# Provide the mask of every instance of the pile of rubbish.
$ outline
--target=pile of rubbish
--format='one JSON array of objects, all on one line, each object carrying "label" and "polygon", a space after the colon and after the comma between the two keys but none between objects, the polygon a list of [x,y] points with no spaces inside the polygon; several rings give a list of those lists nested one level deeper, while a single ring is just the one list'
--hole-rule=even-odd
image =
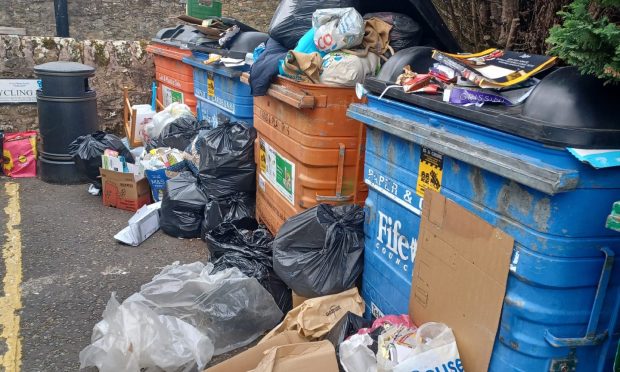
[{"label": "pile of rubbish", "polygon": [[400,50],[419,45],[422,35],[421,26],[409,16],[401,13],[387,12],[360,14],[356,9],[358,2],[337,0],[323,1],[308,1],[286,0],[281,2],[272,20],[269,31],[270,39],[254,51],[253,62],[250,73],[250,83],[253,95],[258,96],[265,95],[274,77],[280,75],[303,83],[350,87],[363,82],[366,77],[377,75],[383,63]]},{"label": "pile of rubbish", "polygon": [[535,76],[552,67],[556,61],[556,57],[552,57],[495,49],[489,49],[479,53],[469,54],[450,54],[436,50],[432,50],[432,57],[435,62],[427,71],[414,71],[410,65],[405,66],[402,73],[397,78],[394,85],[389,86],[385,89],[400,88],[406,93],[441,94],[443,101],[451,104],[465,106],[481,106],[485,104],[496,104],[511,106],[524,102],[540,81]]}]

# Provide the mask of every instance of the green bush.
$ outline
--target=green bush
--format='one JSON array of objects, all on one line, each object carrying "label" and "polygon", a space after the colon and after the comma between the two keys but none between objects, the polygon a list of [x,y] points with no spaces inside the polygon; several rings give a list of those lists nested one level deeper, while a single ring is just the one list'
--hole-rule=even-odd
[{"label": "green bush", "polygon": [[556,55],[570,65],[578,67],[582,74],[591,74],[605,80],[609,83],[620,83],[620,27],[609,19],[606,15],[595,17],[592,13],[592,8],[598,9],[597,13],[605,13],[605,8],[615,14],[620,10],[620,0],[576,0],[564,10],[558,13],[563,19],[563,24],[552,27],[547,42],[551,45],[550,54]]}]

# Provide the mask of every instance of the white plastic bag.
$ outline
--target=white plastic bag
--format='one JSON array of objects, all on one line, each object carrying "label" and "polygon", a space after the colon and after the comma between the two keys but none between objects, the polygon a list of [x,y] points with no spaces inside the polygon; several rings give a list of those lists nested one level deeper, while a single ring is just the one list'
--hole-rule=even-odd
[{"label": "white plastic bag", "polygon": [[372,338],[367,334],[355,334],[340,344],[339,349],[340,362],[345,372],[377,372],[377,361],[375,356],[368,346],[373,344]]},{"label": "white plastic bag", "polygon": [[137,302],[119,304],[113,293],[103,314],[103,319],[94,327],[90,345],[80,352],[79,357],[81,368],[96,366],[100,372],[138,372],[144,368],[158,368],[167,372],[183,370],[189,370],[197,365],[199,370],[203,369],[212,357],[214,349],[212,342],[193,326],[179,319],[169,316],[157,315],[145,305]]},{"label": "white plastic bag", "polygon": [[148,122],[142,127],[143,129],[142,137],[145,142],[151,139],[159,137],[164,127],[171,122],[180,117],[186,115],[194,116],[190,109],[187,105],[177,102],[173,102],[161,111],[157,113],[152,117],[152,121]]},{"label": "white plastic bag", "polygon": [[215,356],[249,344],[258,337],[278,324],[283,315],[272,296],[256,279],[247,277],[237,268],[226,269],[213,274],[213,263],[205,264],[198,262],[192,264],[182,265],[175,263],[166,267],[148,283],[142,286],[140,292],[129,297],[124,303],[137,302],[147,305],[157,314],[176,317],[196,327],[213,341],[215,348]]},{"label": "white plastic bag", "polygon": [[318,49],[325,52],[331,52],[336,50],[356,47],[362,43],[364,37],[365,31],[364,21],[362,17],[353,7],[348,8],[343,8],[321,9],[314,11],[312,19],[312,25],[316,30],[314,38],[314,42]]},{"label": "white plastic bag", "polygon": [[437,370],[442,371],[457,371],[462,372],[463,369],[454,335],[451,328],[442,323],[431,323],[426,323],[419,327],[415,336],[415,346],[411,354],[403,361],[399,361],[398,365],[393,368],[392,372],[401,372]]},{"label": "white plastic bag", "polygon": [[348,53],[340,51],[327,54],[323,59],[322,70],[320,77],[320,84],[354,87],[358,83],[363,83],[366,76],[375,76],[380,65],[380,57],[373,53],[368,53],[367,57],[361,57]]}]

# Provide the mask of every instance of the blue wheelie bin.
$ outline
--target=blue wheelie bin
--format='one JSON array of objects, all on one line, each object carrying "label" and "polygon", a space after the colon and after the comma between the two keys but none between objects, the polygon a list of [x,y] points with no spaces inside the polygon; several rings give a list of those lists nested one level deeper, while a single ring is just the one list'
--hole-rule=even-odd
[{"label": "blue wheelie bin", "polygon": [[249,66],[230,68],[218,65],[206,65],[202,62],[208,59],[208,55],[203,53],[194,51],[192,56],[183,58],[183,62],[194,67],[194,91],[197,101],[197,120],[206,120],[216,126],[220,123],[221,115],[233,121],[244,122],[251,126],[253,122],[253,98],[250,92],[250,87],[240,81],[240,77],[243,72],[249,71]]},{"label": "blue wheelie bin", "polygon": [[610,371],[620,335],[620,265],[614,259],[620,252],[620,233],[604,228],[611,205],[620,198],[620,168],[595,169],[573,157],[566,148],[619,148],[620,142],[617,108],[618,87],[604,86],[595,79],[581,77],[573,68],[557,69],[546,76],[523,105],[516,107],[458,107],[442,102],[441,97],[406,94],[398,89],[388,90],[383,98],[379,98],[402,68],[391,69],[395,74],[366,80],[365,87],[369,92],[368,104],[351,104],[347,115],[367,124],[365,180],[370,190],[366,205],[366,247],[362,289],[368,315],[407,313],[417,242],[424,188],[430,187],[512,236],[515,241],[501,317],[489,367],[490,371]]}]

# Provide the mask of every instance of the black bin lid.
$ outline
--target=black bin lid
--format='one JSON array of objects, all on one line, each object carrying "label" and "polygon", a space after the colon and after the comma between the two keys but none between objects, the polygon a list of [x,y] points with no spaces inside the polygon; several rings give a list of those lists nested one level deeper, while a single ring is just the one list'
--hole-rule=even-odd
[{"label": "black bin lid", "polygon": [[[533,90],[531,94],[523,104],[509,107],[500,105],[469,106],[465,107],[443,102],[441,95],[408,94],[399,89],[388,89],[384,96],[460,119],[556,147],[568,147],[588,149],[609,149],[620,148],[620,121],[618,117],[618,104],[620,97],[620,86],[609,84],[605,85],[603,81],[590,76],[581,75],[574,66],[552,69]],[[377,78],[368,77],[363,84],[367,90],[378,95],[382,94],[388,86],[393,85],[397,75],[401,73],[403,66],[409,64],[417,71],[427,70],[432,63],[431,48],[415,47],[400,51],[384,65],[382,71]]]},{"label": "black bin lid", "polygon": [[50,62],[35,66],[34,69],[35,73],[40,76],[93,76],[95,73],[95,68],[87,65],[75,62],[61,61],[54,62]]}]

